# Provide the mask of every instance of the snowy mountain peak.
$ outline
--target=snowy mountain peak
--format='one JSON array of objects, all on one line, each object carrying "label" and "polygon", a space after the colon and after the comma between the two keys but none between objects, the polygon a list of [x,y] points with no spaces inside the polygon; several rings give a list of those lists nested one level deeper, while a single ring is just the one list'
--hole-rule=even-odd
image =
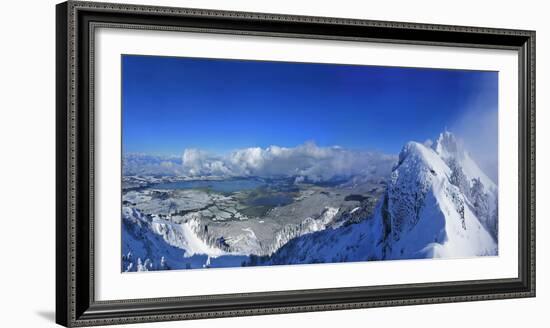
[{"label": "snowy mountain peak", "polygon": [[[416,142],[409,142],[401,149],[398,162],[394,167],[384,196],[380,200],[373,216],[357,223],[335,229],[329,229],[297,238],[281,248],[269,260],[272,264],[325,262],[427,258],[450,258],[493,255],[498,254],[495,225],[498,219],[490,214],[493,194],[484,189],[477,166],[466,154],[465,169],[471,176],[470,180],[462,171],[461,164],[451,161],[454,165],[450,167],[447,163],[459,149],[457,139],[451,133],[443,133],[438,141],[438,146],[432,148]],[[458,186],[455,180],[458,171],[466,183],[462,186]]]},{"label": "snowy mountain peak", "polygon": [[409,142],[403,148],[399,156],[400,162],[392,173],[386,194],[385,205],[382,209],[387,231],[391,231],[395,240],[400,240],[403,231],[407,231],[413,228],[419,220],[421,215],[421,211],[425,206],[425,201],[429,193],[435,194],[445,183],[450,174],[450,170],[441,158],[431,149],[417,142]]},{"label": "snowy mountain peak", "polygon": [[464,147],[461,141],[457,138],[456,138],[454,134],[448,131],[443,131],[439,136],[436,142],[432,146],[435,152],[441,156],[445,158],[451,156],[461,158],[465,155]]},{"label": "snowy mountain peak", "polygon": [[[480,202],[473,198],[480,196],[485,204],[490,204],[493,195],[480,184],[480,188],[485,190],[478,193],[477,182],[488,179],[467,154],[460,142],[449,132],[444,132],[440,136],[433,150],[417,142],[409,142],[403,149],[399,157],[401,162],[394,170],[380,212],[381,222],[387,232],[391,232],[392,238],[386,240],[387,249],[384,257],[399,258],[406,254],[410,257],[444,257],[496,254],[496,244],[489,231],[487,218],[481,215]],[[454,180],[458,169],[466,182],[465,186],[459,186]],[[485,183],[494,186],[490,180]]]},{"label": "snowy mountain peak", "polygon": [[448,131],[445,131],[440,134],[436,142],[432,146],[432,148],[438,155],[452,170],[460,169],[464,175],[470,186],[473,179],[479,179],[482,183],[487,191],[491,193],[496,192],[497,186],[481,169],[467,151],[461,139],[457,138],[454,134]]}]

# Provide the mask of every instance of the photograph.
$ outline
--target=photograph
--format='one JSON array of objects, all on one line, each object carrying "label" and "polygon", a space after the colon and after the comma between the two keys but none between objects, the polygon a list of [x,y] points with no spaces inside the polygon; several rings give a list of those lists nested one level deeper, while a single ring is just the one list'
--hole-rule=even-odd
[{"label": "photograph", "polygon": [[498,184],[499,180],[499,72],[493,71],[356,65],[348,64],[157,56],[133,54],[121,54],[122,149],[121,240],[120,254],[121,272],[252,267],[282,265],[430,259],[458,259],[499,256]]},{"label": "photograph", "polygon": [[[55,43],[52,28],[41,29],[35,43],[51,41],[50,57],[36,56],[26,64],[41,63],[34,80],[20,74],[22,65],[13,65],[15,86],[21,78],[40,87],[38,96],[16,95],[13,99],[34,111],[7,110],[31,126],[10,133],[8,145],[25,131],[41,131],[47,124],[44,93],[52,93],[51,129],[55,131],[55,151],[36,144],[54,133],[30,133],[27,145],[5,161],[21,168],[20,172],[5,170],[16,186],[3,189],[20,200],[6,218],[17,219],[31,205],[42,210],[54,197],[29,197],[29,186],[46,186],[46,182],[21,183],[21,176],[55,182],[55,222],[24,238],[47,246],[42,238],[49,229],[52,242],[50,257],[38,256],[32,247],[11,252],[30,266],[5,271],[25,278],[31,292],[44,296],[37,317],[46,317],[64,327],[141,324],[168,326],[170,321],[207,319],[204,324],[239,325],[281,327],[304,319],[318,327],[333,327],[353,321],[393,327],[416,321],[427,327],[440,327],[442,322],[463,326],[523,325],[543,309],[536,277],[549,267],[537,265],[537,244],[536,169],[536,134],[546,131],[536,116],[536,58],[547,58],[535,35],[545,33],[543,9],[528,3],[534,15],[518,15],[517,5],[493,14],[495,6],[458,6],[450,11],[442,6],[354,2],[305,7],[257,1],[249,5],[211,3],[202,8],[175,2],[141,4],[69,0],[55,5]],[[55,155],[55,174],[34,174],[44,158]],[[56,263],[51,275],[37,280],[29,275]],[[10,245],[35,245],[14,232]],[[26,168],[18,158],[21,154],[37,157]],[[51,301],[55,285],[55,313],[44,313]],[[448,321],[449,313],[466,313],[457,320]],[[15,288],[11,295],[19,300],[22,288]],[[332,315],[320,312],[354,310]]]}]

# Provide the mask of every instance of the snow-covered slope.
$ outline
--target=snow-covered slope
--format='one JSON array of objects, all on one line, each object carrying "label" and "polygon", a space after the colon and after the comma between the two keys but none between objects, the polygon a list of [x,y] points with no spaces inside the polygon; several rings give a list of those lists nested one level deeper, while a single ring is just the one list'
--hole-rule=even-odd
[{"label": "snow-covered slope", "polygon": [[458,186],[451,183],[454,171],[462,165],[468,165],[466,184],[471,185],[467,178],[477,179],[496,189],[492,183],[466,154],[455,162],[452,170],[446,162],[455,157],[451,144],[445,142],[455,138],[447,132],[447,136],[443,135],[433,149],[415,142],[406,143],[399,155],[399,160],[394,168],[385,194],[373,216],[359,223],[309,234],[292,240],[281,248],[269,258],[259,259],[264,264],[278,264],[332,262],[443,257],[448,258],[496,255],[498,251],[497,243],[478,216],[478,203],[471,201],[472,196],[464,193]]},{"label": "snow-covered slope", "polygon": [[239,254],[230,254],[205,242],[197,233],[198,223],[194,220],[178,223],[163,219],[156,216],[145,216],[139,210],[129,207],[123,207],[122,216],[122,271],[143,271],[213,267],[239,266],[244,262],[248,260],[247,256]]},{"label": "snow-covered slope", "polygon": [[441,133],[437,140],[432,147],[437,154],[446,162],[456,160],[461,166],[464,173],[469,180],[476,178],[479,178],[490,193],[497,189],[496,184],[484,173],[470,156],[461,141],[456,138],[451,132],[446,131]]},{"label": "snow-covered slope", "polygon": [[[230,267],[239,266],[249,261],[249,255],[256,254],[264,254],[261,245],[256,245],[258,242],[252,229],[243,229],[244,235],[239,237],[247,240],[226,240],[222,241],[214,239],[204,231],[204,226],[200,224],[200,219],[192,213],[185,217],[169,217],[163,218],[156,215],[145,215],[135,208],[124,206],[122,213],[123,220],[122,231],[123,252],[122,259],[122,271],[144,271],[189,268],[216,267]],[[289,225],[277,233],[272,244],[266,246],[269,254],[275,251],[292,239],[308,233],[324,230],[332,221],[338,212],[337,208],[326,207],[319,217],[313,218],[309,217],[297,225]],[[239,244],[239,251],[235,251],[236,247],[230,247],[229,245]]]},{"label": "snow-covered slope", "polygon": [[451,176],[451,183],[457,185],[466,198],[475,209],[476,215],[480,221],[496,240],[498,237],[498,187],[479,167],[471,157],[461,141],[456,138],[452,133],[445,131],[439,137],[432,147],[434,150],[454,172]]},{"label": "snow-covered slope", "polygon": [[497,254],[497,245],[486,229],[482,225],[469,201],[459,187],[451,183],[452,171],[441,156],[433,150],[418,143],[411,142],[404,147],[400,155],[399,162],[392,174],[391,180],[388,185],[387,193],[378,214],[385,229],[390,233],[384,244],[386,248],[383,254],[385,258],[446,257],[459,257]]},{"label": "snow-covered slope", "polygon": [[268,253],[271,254],[279,249],[291,240],[300,236],[323,230],[330,224],[339,212],[339,208],[326,207],[319,217],[314,218],[310,217],[307,218],[299,224],[295,225],[288,225],[276,234],[274,241],[268,248]]},{"label": "snow-covered slope", "polygon": [[498,202],[497,185],[484,174],[458,140],[450,132],[443,132],[431,147],[411,141],[404,146],[386,184],[386,189],[372,215],[372,204],[369,211],[366,203],[349,210],[326,206],[315,216],[309,216],[299,223],[288,224],[275,235],[271,243],[262,245],[252,228],[241,226],[241,233],[226,239],[213,234],[194,212],[179,216],[152,214],[146,215],[131,206],[123,207],[123,248],[122,271],[135,271],[211,267],[231,267],[245,265],[291,264],[427,258],[454,258],[493,255],[498,255]]}]

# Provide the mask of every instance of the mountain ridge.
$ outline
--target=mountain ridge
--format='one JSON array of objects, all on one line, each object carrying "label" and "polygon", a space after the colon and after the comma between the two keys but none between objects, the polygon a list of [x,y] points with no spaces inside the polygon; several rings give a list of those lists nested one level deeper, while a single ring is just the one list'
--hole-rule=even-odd
[{"label": "mountain ridge", "polygon": [[[346,212],[336,208],[325,208],[319,217],[307,218],[302,223],[280,231],[268,254],[248,254],[232,252],[224,238],[211,237],[197,221],[171,222],[169,218],[146,217],[132,209],[123,209],[123,233],[130,234],[132,244],[123,244],[123,271],[143,269],[161,270],[170,265],[172,269],[183,268],[252,265],[264,265],[434,258],[455,258],[498,255],[498,199],[497,186],[484,174],[459,141],[450,132],[444,131],[433,145],[427,145],[412,141],[405,144],[400,152],[388,178],[385,192],[376,205],[372,215],[361,214],[361,219],[352,213],[371,213],[360,206]],[[145,233],[151,240],[148,247],[132,245],[144,239],[139,234]],[[133,257],[133,262],[129,260],[130,248],[140,249]],[[156,253],[163,252],[162,241],[167,244],[166,257]],[[243,236],[255,237],[254,231],[250,230]],[[253,246],[258,240],[250,240]],[[129,223],[138,224],[139,229]]]},{"label": "mountain ridge", "polygon": [[[497,241],[491,235],[481,220],[476,216],[474,203],[450,180],[454,171],[446,163],[451,157],[459,163],[468,157],[454,158],[459,152],[448,152],[449,144],[431,148],[416,142],[409,142],[403,148],[399,155],[398,163],[393,168],[386,193],[380,201],[373,216],[353,225],[333,230],[328,229],[317,233],[300,237],[288,243],[267,259],[263,259],[265,265],[274,264],[335,262],[429,258],[451,258],[498,255]],[[457,164],[456,170],[460,169],[461,165]],[[444,137],[450,140],[450,134]]]}]

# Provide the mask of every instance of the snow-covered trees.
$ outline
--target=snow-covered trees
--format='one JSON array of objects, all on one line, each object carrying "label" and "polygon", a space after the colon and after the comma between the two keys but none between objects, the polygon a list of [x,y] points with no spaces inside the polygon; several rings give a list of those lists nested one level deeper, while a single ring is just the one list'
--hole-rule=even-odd
[{"label": "snow-covered trees", "polygon": [[474,208],[474,212],[480,221],[487,224],[490,218],[489,200],[488,195],[485,191],[485,187],[479,178],[473,178],[472,181],[472,186],[470,190],[470,196],[472,204]]},{"label": "snow-covered trees", "polygon": [[141,259],[142,258],[138,258],[137,265],[137,270],[138,272],[147,271],[151,270],[153,267],[153,265],[150,259],[146,259],[143,263]]},{"label": "snow-covered trees", "polygon": [[462,227],[465,231],[467,229],[466,225],[465,216],[465,200],[463,194],[462,194],[459,189],[458,191],[456,186],[450,185],[449,185],[446,191],[446,193],[449,199],[453,203],[456,210],[459,215],[461,222]]},{"label": "snow-covered trees", "polygon": [[167,261],[164,256],[162,256],[160,262],[160,264],[158,270],[169,270],[171,269],[167,262]]},{"label": "snow-covered trees", "polygon": [[471,201],[474,208],[474,212],[480,221],[495,240],[498,241],[498,190],[491,190],[485,191],[485,187],[478,177],[478,179],[472,179],[471,197]]},{"label": "snow-covered trees", "polygon": [[156,270],[168,270],[169,268],[163,255],[161,258],[160,264],[158,267],[148,258],[143,261],[139,256],[136,260],[131,251],[126,254],[123,254],[121,263],[123,272],[132,272],[139,271],[137,272]]},{"label": "snow-covered trees", "polygon": [[470,197],[470,184],[460,165],[454,157],[447,160],[448,165],[451,170],[451,175],[449,179],[450,183],[458,187],[461,192],[468,198]]},{"label": "snow-covered trees", "polygon": [[122,265],[122,271],[124,272],[128,272],[132,271],[133,265],[133,255],[131,251],[126,254],[123,254],[121,263]]},{"label": "snow-covered trees", "polygon": [[445,159],[447,164],[451,170],[451,174],[448,181],[457,186],[462,193],[469,201],[473,208],[474,213],[489,232],[496,240],[498,237],[498,197],[497,190],[494,189],[486,190],[487,186],[484,185],[480,177],[474,178],[470,181],[469,181],[460,164],[460,162],[453,157]]}]

